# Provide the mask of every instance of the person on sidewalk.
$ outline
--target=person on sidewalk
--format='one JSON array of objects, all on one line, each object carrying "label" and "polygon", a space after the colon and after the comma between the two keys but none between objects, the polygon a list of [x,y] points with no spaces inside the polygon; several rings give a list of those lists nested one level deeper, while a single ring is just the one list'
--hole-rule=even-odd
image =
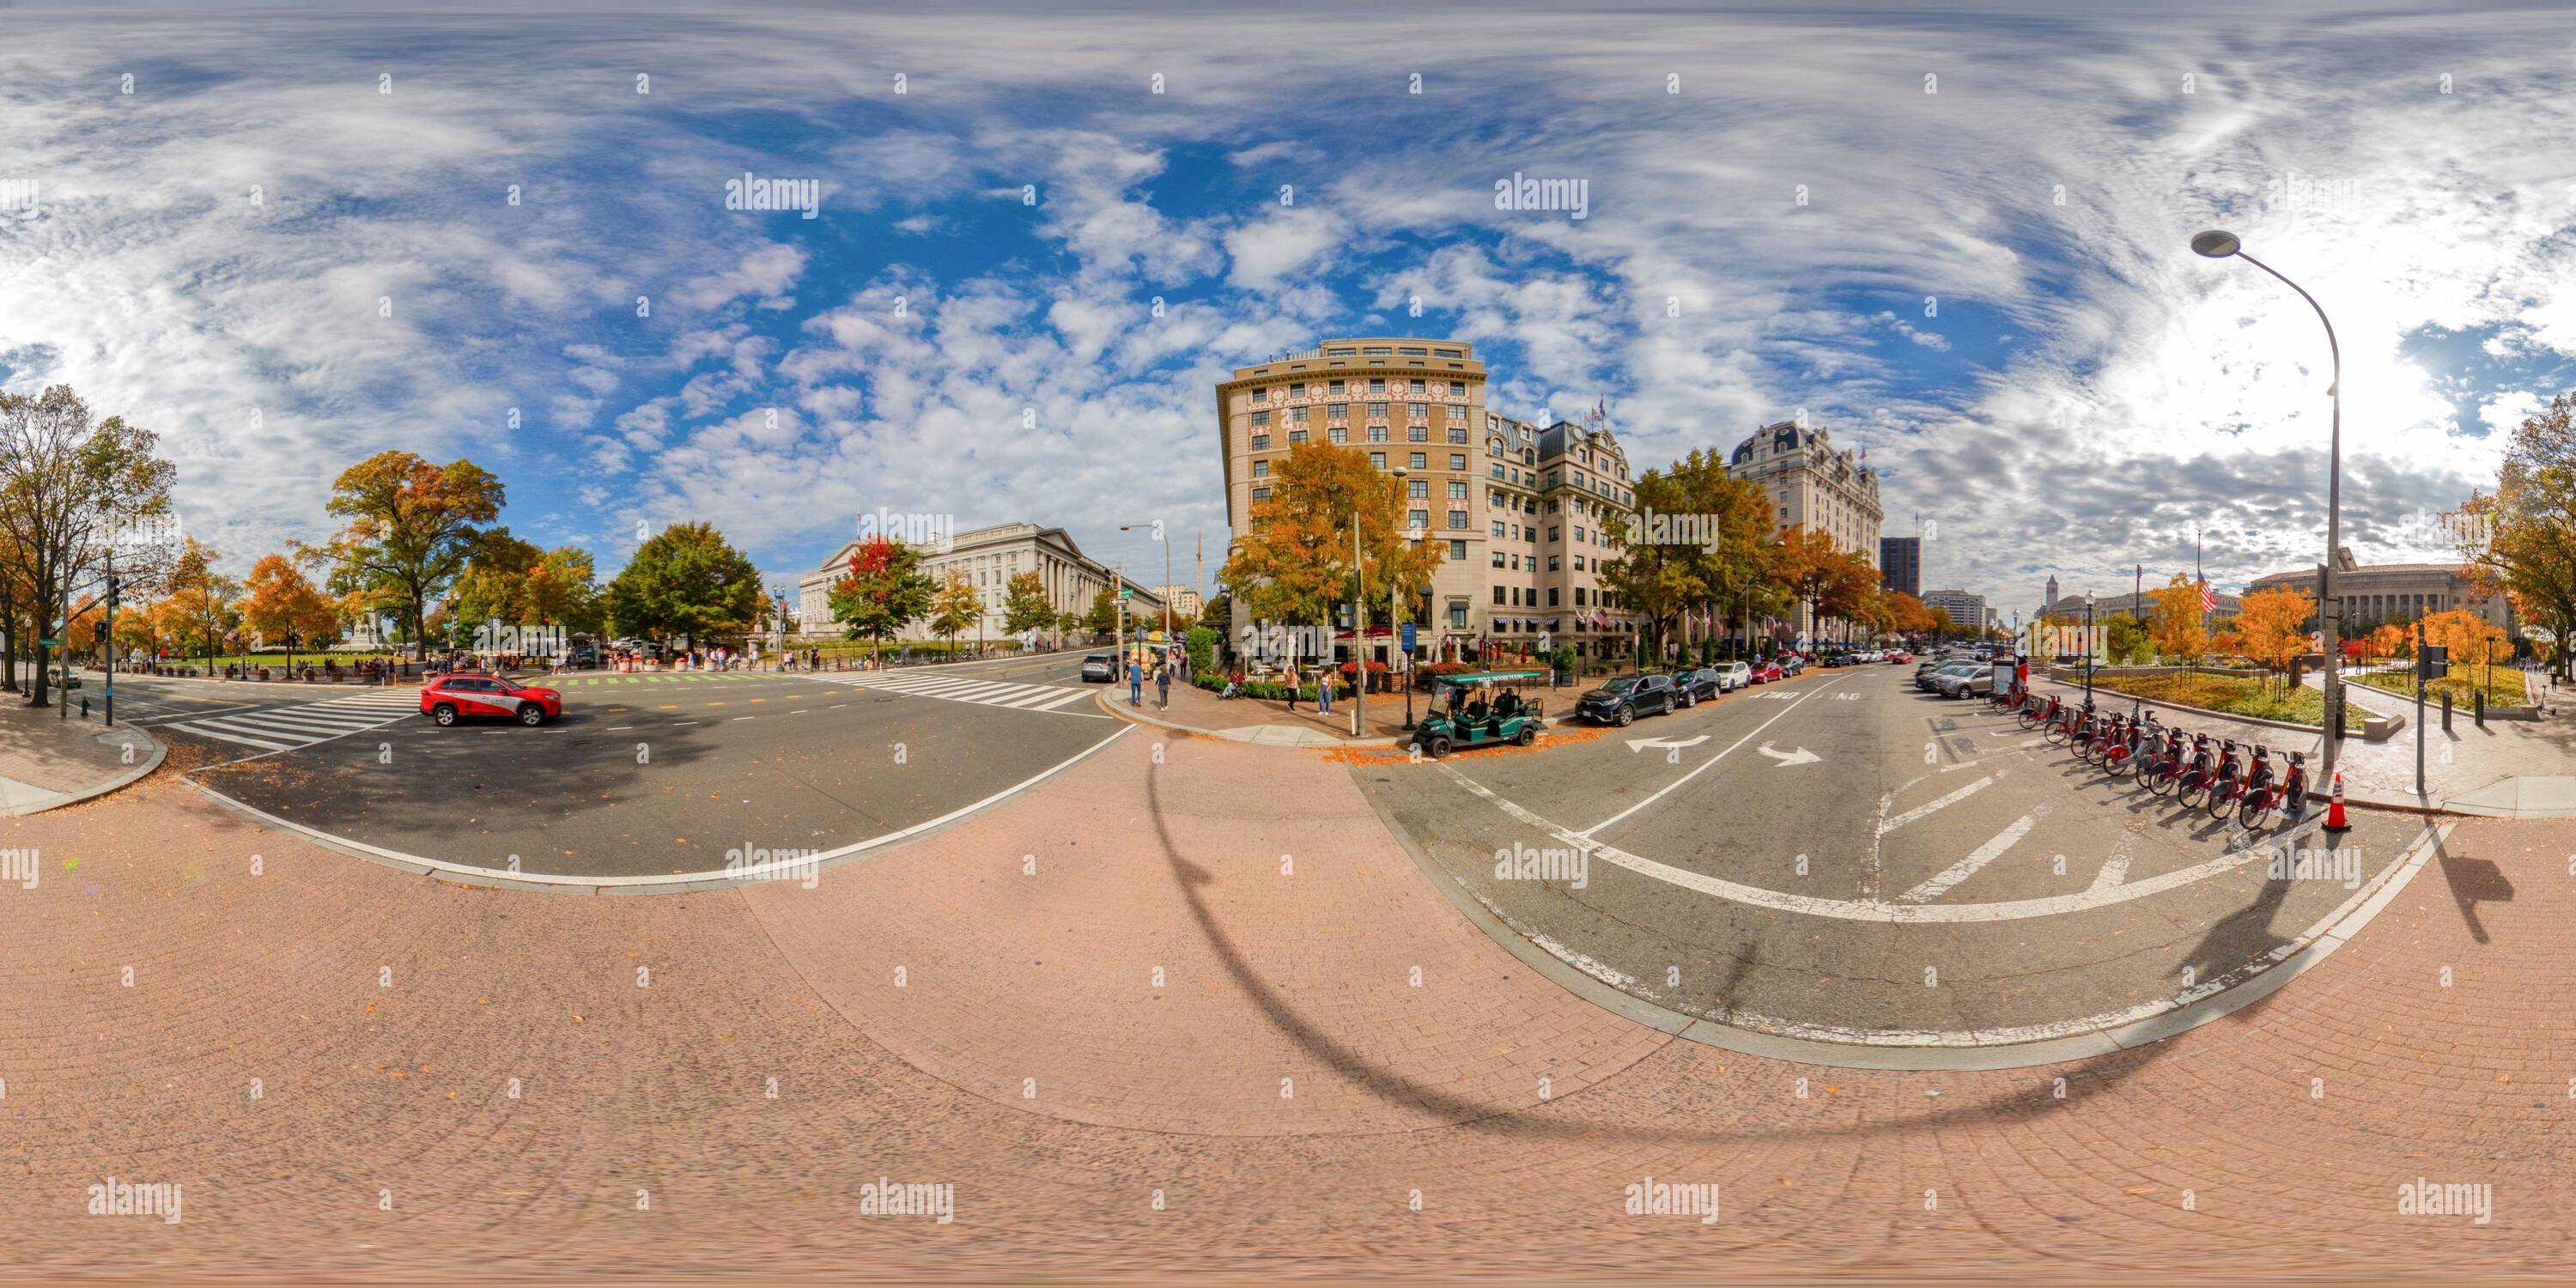
[{"label": "person on sidewalk", "polygon": [[1127,667],[1131,707],[1141,706],[1141,691],[1143,683],[1143,669],[1141,661],[1132,655],[1128,660]]},{"label": "person on sidewalk", "polygon": [[1317,675],[1318,691],[1316,710],[1318,715],[1331,716],[1334,681],[1334,672],[1330,667],[1320,668]]},{"label": "person on sidewalk", "polygon": [[1173,675],[1173,667],[1167,663],[1158,667],[1156,671],[1156,682],[1158,690],[1158,710],[1168,710],[1169,696]]},{"label": "person on sidewalk", "polygon": [[1228,700],[1236,698],[1240,694],[1244,679],[1243,672],[1238,668],[1230,674],[1224,690],[1219,694],[1219,700]]},{"label": "person on sidewalk", "polygon": [[1286,711],[1291,714],[1295,713],[1300,696],[1301,676],[1296,664],[1292,661],[1285,667],[1285,681],[1288,692]]}]

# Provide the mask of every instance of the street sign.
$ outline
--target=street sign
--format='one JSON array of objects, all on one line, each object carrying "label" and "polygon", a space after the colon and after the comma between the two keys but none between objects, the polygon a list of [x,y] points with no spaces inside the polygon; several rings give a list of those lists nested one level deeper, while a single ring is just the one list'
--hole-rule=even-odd
[{"label": "street sign", "polygon": [[1120,587],[1118,598],[1122,601],[1132,598],[1133,588],[1129,587]]},{"label": "street sign", "polygon": [[1406,622],[1400,626],[1401,648],[1409,655],[1416,647],[1416,627],[1414,623]]},{"label": "street sign", "polygon": [[50,648],[61,646],[62,640],[58,638],[41,638],[37,641],[38,647]]}]

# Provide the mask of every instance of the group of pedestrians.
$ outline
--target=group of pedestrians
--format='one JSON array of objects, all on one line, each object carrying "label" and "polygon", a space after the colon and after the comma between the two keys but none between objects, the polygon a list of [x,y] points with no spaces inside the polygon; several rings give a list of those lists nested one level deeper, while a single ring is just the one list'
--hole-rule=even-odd
[{"label": "group of pedestrians", "polygon": [[1149,679],[1157,688],[1158,710],[1168,710],[1170,688],[1176,676],[1187,682],[1187,665],[1180,650],[1175,647],[1170,649],[1136,650],[1127,658],[1127,678],[1129,686],[1131,707],[1141,706],[1142,687]]}]

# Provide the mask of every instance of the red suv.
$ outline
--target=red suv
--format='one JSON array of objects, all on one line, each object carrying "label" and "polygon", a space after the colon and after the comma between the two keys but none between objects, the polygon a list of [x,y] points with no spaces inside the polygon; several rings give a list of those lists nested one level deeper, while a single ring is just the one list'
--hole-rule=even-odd
[{"label": "red suv", "polygon": [[444,676],[422,688],[419,709],[442,726],[452,726],[465,717],[499,716],[513,719],[531,728],[561,715],[561,696],[556,690],[522,686],[494,675],[469,673]]}]

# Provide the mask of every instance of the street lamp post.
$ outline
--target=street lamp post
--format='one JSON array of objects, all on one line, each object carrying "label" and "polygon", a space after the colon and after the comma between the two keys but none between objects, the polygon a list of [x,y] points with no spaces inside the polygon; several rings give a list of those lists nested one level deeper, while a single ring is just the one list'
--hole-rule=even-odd
[{"label": "street lamp post", "polygon": [[2339,544],[2340,428],[2340,355],[2330,320],[2313,296],[2283,275],[2243,251],[2238,236],[2218,229],[2195,234],[2190,243],[2193,251],[2208,258],[2241,258],[2281,281],[2311,305],[2326,330],[2332,364],[2328,520],[2326,558],[2320,570],[2319,587],[2321,633],[2324,658],[2325,726],[2319,784],[2330,785],[2336,771],[2337,753],[2342,734],[2339,653],[2339,606],[2334,598],[2331,580]]},{"label": "street lamp post", "polygon": [[[1165,556],[1166,578],[1160,596],[1169,596],[1171,586],[1171,548],[1166,534],[1158,526],[1154,528],[1156,540],[1163,545]],[[1163,608],[1163,629],[1168,644],[1172,635],[1171,607],[1167,598]],[[1125,532],[1144,525],[1134,524],[1121,524],[1119,530]]]},{"label": "street lamp post", "polygon": [[[1402,729],[1409,732],[1416,728],[1410,682],[1412,658],[1401,646],[1400,625],[1402,589],[1390,576],[1390,608],[1391,658],[1401,658],[1403,662],[1402,672],[1390,669],[1391,680],[1400,674],[1406,701],[1406,712]],[[1418,546],[1428,535],[1420,528],[1408,528],[1406,539]],[[1363,661],[1361,670],[1364,681],[1365,665]]]}]

